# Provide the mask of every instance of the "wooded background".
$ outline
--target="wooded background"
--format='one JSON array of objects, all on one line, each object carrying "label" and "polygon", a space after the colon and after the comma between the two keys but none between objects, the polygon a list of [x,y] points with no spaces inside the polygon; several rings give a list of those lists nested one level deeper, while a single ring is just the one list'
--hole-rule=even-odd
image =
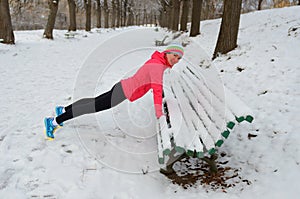
[{"label": "wooded background", "polygon": [[[133,25],[156,24],[163,26],[167,26],[167,23],[172,16],[168,13],[172,10],[173,6],[179,6],[178,11],[173,15],[177,16],[181,16],[181,10],[187,9],[187,19],[190,23],[193,5],[193,0],[120,0],[89,0],[91,7],[91,27],[116,27]],[[13,28],[15,30],[23,30],[44,29],[48,19],[49,11],[49,0],[9,0],[10,10]],[[58,8],[55,25],[56,29],[69,29],[69,2],[74,2],[76,14],[76,24],[78,29],[85,29],[86,24],[85,9],[85,0],[59,0]],[[241,13],[249,12],[254,10],[276,8],[298,4],[300,0],[243,0],[242,2]],[[219,18],[222,16],[223,4],[223,0],[202,0],[201,20]],[[200,12],[200,7],[196,5],[196,9]],[[96,23],[100,19],[102,23]],[[99,12],[101,13],[99,17]]]},{"label": "wooded background", "polygon": [[215,50],[212,59],[216,58],[220,53],[224,54],[236,48],[241,13],[270,8],[276,8],[294,5],[300,5],[300,0],[0,0],[0,42],[7,44],[15,44],[13,30],[23,30],[44,29],[43,37],[49,39],[53,39],[53,29],[65,29],[69,31],[75,31],[78,29],[84,29],[89,32],[93,28],[112,28],[130,26],[159,26],[175,32],[177,31],[188,32],[191,38],[200,34],[200,20],[219,18],[222,17],[222,21]]}]

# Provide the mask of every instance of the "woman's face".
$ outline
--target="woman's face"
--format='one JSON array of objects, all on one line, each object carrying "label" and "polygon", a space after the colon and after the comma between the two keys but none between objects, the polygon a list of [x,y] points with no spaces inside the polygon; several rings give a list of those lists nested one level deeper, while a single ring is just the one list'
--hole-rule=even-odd
[{"label": "woman's face", "polygon": [[177,54],[169,53],[167,54],[166,55],[167,59],[169,64],[172,66],[179,62],[179,60],[182,58]]}]

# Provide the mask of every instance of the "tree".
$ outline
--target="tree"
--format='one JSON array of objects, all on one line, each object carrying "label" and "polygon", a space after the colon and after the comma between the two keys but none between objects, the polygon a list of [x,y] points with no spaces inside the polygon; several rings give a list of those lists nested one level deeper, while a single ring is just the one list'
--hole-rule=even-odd
[{"label": "tree", "polygon": [[53,39],[53,31],[55,23],[57,12],[58,8],[59,0],[48,0],[48,4],[50,9],[50,14],[49,12],[48,20],[43,36],[48,39]]},{"label": "tree", "polygon": [[183,0],[182,11],[181,19],[180,24],[180,30],[183,31],[187,31],[188,13],[189,15],[189,0]]},{"label": "tree", "polygon": [[129,13],[127,26],[131,26],[134,25],[134,16],[133,9],[133,5],[131,2],[128,7],[128,13]]},{"label": "tree", "polygon": [[160,19],[159,17],[160,22],[160,26],[163,27],[167,27],[167,22],[168,12],[167,14],[168,7],[167,2],[164,0],[160,0],[161,7],[160,12]]},{"label": "tree", "polygon": [[84,0],[85,5],[84,8],[85,6],[86,16],[86,23],[85,30],[87,31],[91,31],[91,0]]},{"label": "tree", "polygon": [[111,27],[113,27],[114,28],[116,24],[116,15],[117,9],[116,8],[116,4],[115,0],[112,0],[112,12]]},{"label": "tree", "polygon": [[180,8],[180,4],[179,0],[173,0],[173,4],[172,19],[172,24],[171,29],[175,31],[178,31],[179,18]]},{"label": "tree", "polygon": [[127,16],[127,10],[128,0],[124,0],[124,4],[123,15],[123,19],[122,26],[126,26]]},{"label": "tree", "polygon": [[204,19],[212,19],[216,17],[216,7],[218,3],[218,1],[221,1],[219,0],[203,0],[202,7],[201,17],[202,21]]},{"label": "tree", "polygon": [[261,10],[262,6],[262,1],[264,0],[258,0],[258,4],[257,9],[260,10]]},{"label": "tree", "polygon": [[213,56],[213,60],[214,59],[216,58],[218,53],[220,53],[224,54],[236,48],[237,44],[237,40],[239,25],[241,9],[241,6],[242,0],[224,0],[224,7],[221,26],[216,46]]},{"label": "tree", "polygon": [[191,27],[190,36],[192,37],[196,36],[200,34],[200,22],[202,6],[202,0],[193,0],[192,17]]},{"label": "tree", "polygon": [[1,41],[0,42],[7,44],[14,44],[15,42],[14,35],[12,27],[11,18],[9,10],[9,5],[8,0],[0,0],[0,37]]},{"label": "tree", "polygon": [[146,25],[147,23],[147,11],[145,7],[143,10],[143,24]]},{"label": "tree", "polygon": [[116,19],[117,17],[116,26],[116,27],[120,27],[121,21],[121,11],[120,0],[116,0],[116,5],[117,15]]},{"label": "tree", "polygon": [[104,8],[103,6],[104,12],[104,17],[105,23],[104,24],[104,28],[109,28],[109,15],[108,4],[107,0],[104,0]]},{"label": "tree", "polygon": [[74,0],[68,0],[69,10],[69,14],[70,22],[68,30],[71,31],[76,31],[77,27],[76,29],[76,5]]},{"label": "tree", "polygon": [[261,10],[262,2],[264,0],[258,0],[258,10]]},{"label": "tree", "polygon": [[97,20],[96,26],[97,28],[101,28],[101,5],[100,0],[96,0],[96,6],[97,4],[96,13],[96,22]]}]

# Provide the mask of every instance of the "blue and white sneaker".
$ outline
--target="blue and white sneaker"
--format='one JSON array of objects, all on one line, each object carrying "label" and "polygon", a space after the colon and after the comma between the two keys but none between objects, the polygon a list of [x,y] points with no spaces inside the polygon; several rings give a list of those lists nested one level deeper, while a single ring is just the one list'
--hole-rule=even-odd
[{"label": "blue and white sneaker", "polygon": [[50,117],[49,118],[45,118],[44,120],[45,128],[45,133],[47,138],[51,140],[55,139],[54,138],[54,133],[56,129],[57,126],[53,125],[53,122],[54,118]]},{"label": "blue and white sneaker", "polygon": [[[60,106],[56,106],[55,110],[56,116],[57,117],[62,114],[63,114],[63,111],[64,107]],[[58,124],[61,126],[63,126],[63,123],[60,123],[62,124]]]}]

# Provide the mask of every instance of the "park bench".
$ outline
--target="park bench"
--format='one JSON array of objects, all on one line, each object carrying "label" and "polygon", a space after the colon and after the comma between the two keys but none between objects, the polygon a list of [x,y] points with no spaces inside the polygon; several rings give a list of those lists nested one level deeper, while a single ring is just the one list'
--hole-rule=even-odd
[{"label": "park bench", "polygon": [[166,39],[170,36],[166,35],[162,40],[156,40],[155,43],[156,46],[165,46],[168,44],[164,42],[167,40]]},{"label": "park bench", "polygon": [[157,124],[158,162],[167,169],[162,171],[167,172],[172,171],[172,166],[178,158],[186,156],[201,158],[209,164],[211,172],[218,172],[214,161],[217,157],[217,151],[222,145],[237,124],[246,121],[251,123],[254,118],[251,110],[236,96],[232,92],[222,85],[221,87],[211,82],[204,80],[199,70],[192,66],[180,67],[180,71],[167,74],[164,75],[165,83],[163,101],[163,106],[166,116],[166,121]]},{"label": "park bench", "polygon": [[75,33],[73,32],[67,32],[66,31],[65,36],[67,39],[72,38],[76,37],[75,36]]}]

